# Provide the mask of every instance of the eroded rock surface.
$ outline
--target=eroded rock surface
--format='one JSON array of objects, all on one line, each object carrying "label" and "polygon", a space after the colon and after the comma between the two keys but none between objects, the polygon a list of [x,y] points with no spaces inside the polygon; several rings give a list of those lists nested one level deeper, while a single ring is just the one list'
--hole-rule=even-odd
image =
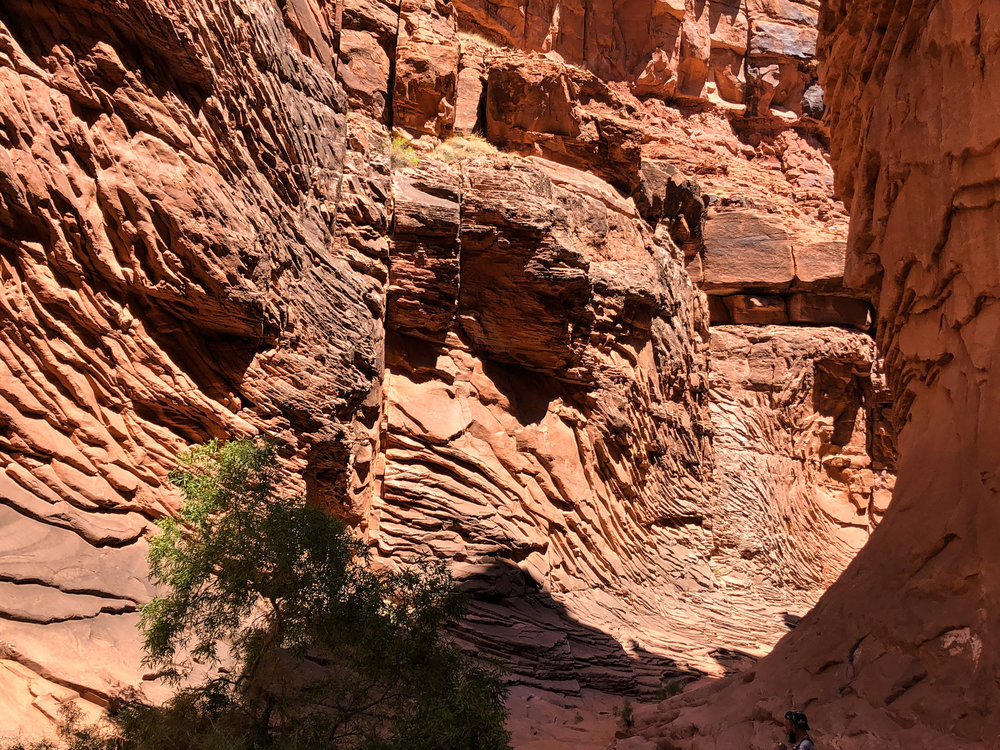
[{"label": "eroded rock surface", "polygon": [[814,588],[831,584],[867,540],[870,529],[879,523],[888,506],[893,482],[893,456],[882,439],[891,428],[885,414],[887,395],[879,372],[873,343],[867,335],[835,329],[782,326],[720,326],[712,328],[711,373],[715,460],[714,480],[716,511],[713,532],[719,546],[735,548],[749,577],[769,577],[780,585]]},{"label": "eroded rock surface", "polygon": [[1000,524],[994,479],[999,456],[995,353],[998,349],[997,247],[991,240],[998,223],[996,192],[998,124],[994,113],[1000,91],[1000,21],[995,8],[980,3],[908,2],[829,2],[822,37],[839,190],[852,207],[850,277],[870,290],[879,310],[879,331],[899,427],[899,475],[894,501],[868,545],[804,621],[757,668],[740,679],[668,703],[646,719],[639,731],[671,747],[770,747],[777,735],[776,719],[790,706],[808,711],[818,746],[841,748],[983,748],[995,744],[1000,728],[997,712],[996,544],[992,540]]},{"label": "eroded rock surface", "polygon": [[799,619],[849,561],[885,513],[894,460],[885,386],[869,332],[875,321],[866,299],[843,282],[847,215],[833,196],[813,54],[816,14],[811,2],[587,3],[579,8],[435,1],[129,2],[10,0],[0,10],[0,457],[0,709],[11,726],[41,732],[68,699],[93,709],[127,686],[158,700],[165,690],[140,668],[136,608],[154,593],[145,579],[144,534],[178,502],[164,480],[176,451],[210,437],[269,431],[289,441],[288,466],[308,498],[349,520],[389,562],[426,550],[446,558],[474,599],[471,615],[455,632],[461,642],[508,659],[515,683],[567,697],[595,690],[646,696],[750,665]]},{"label": "eroded rock surface", "polygon": [[366,248],[333,240],[345,163],[345,98],[333,75],[323,4],[289,3],[285,17],[276,7],[226,2],[209,12],[197,4],[141,3],[7,2],[0,11],[0,369],[2,544],[0,578],[8,582],[0,634],[8,670],[6,727],[33,728],[55,715],[51,703],[75,692],[98,703],[124,687],[143,687],[135,609],[152,594],[145,577],[143,533],[177,501],[164,482],[177,450],[210,437],[267,429],[289,438],[312,496],[343,498],[353,480],[349,461],[368,418],[363,402],[380,380],[383,259],[365,254]]}]

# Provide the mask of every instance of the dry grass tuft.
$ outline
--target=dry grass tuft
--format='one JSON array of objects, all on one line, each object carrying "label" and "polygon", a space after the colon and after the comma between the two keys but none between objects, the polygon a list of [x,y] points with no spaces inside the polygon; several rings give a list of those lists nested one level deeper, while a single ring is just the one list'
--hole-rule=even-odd
[{"label": "dry grass tuft", "polygon": [[448,139],[436,147],[433,153],[434,157],[442,161],[449,162],[461,161],[466,159],[497,154],[497,149],[482,137],[477,135],[455,136]]},{"label": "dry grass tuft", "polygon": [[390,142],[390,162],[393,170],[398,170],[410,167],[415,167],[419,162],[419,156],[414,148],[402,137],[398,135],[393,135]]},{"label": "dry grass tuft", "polygon": [[461,42],[465,42],[481,46],[490,49],[498,49],[502,46],[479,33],[473,32],[458,32],[457,36]]}]

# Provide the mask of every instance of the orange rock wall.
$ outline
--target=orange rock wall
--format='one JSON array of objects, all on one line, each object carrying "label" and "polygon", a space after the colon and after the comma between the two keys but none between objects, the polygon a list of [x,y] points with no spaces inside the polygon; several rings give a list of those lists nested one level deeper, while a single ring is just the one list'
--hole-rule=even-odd
[{"label": "orange rock wall", "polygon": [[[544,55],[496,46],[464,29],[487,35],[476,9],[458,5],[455,33],[440,24],[441,8],[404,14],[405,25],[436,37],[441,50],[459,45],[454,134],[477,130],[507,154],[442,163],[435,132],[406,116],[395,123],[419,151],[421,162],[395,177],[396,214],[389,285],[384,483],[372,506],[371,534],[385,554],[431,548],[467,572],[488,637],[468,637],[513,662],[521,680],[571,691],[580,686],[620,690],[648,689],[666,681],[724,673],[762,653],[841,571],[882,517],[892,485],[891,435],[882,412],[888,397],[877,371],[868,304],[843,284],[846,217],[831,195],[832,175],[824,159],[820,126],[805,115],[768,108],[763,122],[704,95],[697,111],[634,95],[635,89],[566,62],[556,49]],[[709,320],[726,325],[708,330],[704,302],[691,281],[709,293]],[[856,333],[813,327],[825,323],[861,329]],[[450,76],[437,89],[446,101]],[[530,644],[544,633],[542,652]]]},{"label": "orange rock wall", "polygon": [[[345,98],[332,70],[330,8],[321,3],[289,3],[284,16],[275,7],[226,2],[213,7],[155,2],[13,2],[0,8],[0,480],[3,684],[0,711],[4,727],[29,729],[56,716],[55,702],[80,695],[99,704],[117,689],[144,686],[136,630],[138,606],[152,595],[145,576],[143,533],[177,502],[164,480],[178,450],[208,438],[266,429],[290,440],[310,496],[343,498],[348,487],[364,487],[362,459],[369,424],[377,425],[386,242],[377,238],[364,247],[334,225],[350,211],[338,207],[338,195],[370,189],[367,163],[345,188]],[[370,227],[386,226],[386,209],[371,203]],[[365,401],[375,389],[374,411]]]},{"label": "orange rock wall", "polygon": [[805,114],[817,118],[822,114],[822,93],[818,86],[806,97],[806,93],[816,84],[815,54],[817,5],[811,2],[793,2],[717,0],[688,4],[681,0],[619,0],[612,2],[585,1],[570,5],[552,2],[517,2],[483,3],[476,0],[458,0],[457,5],[459,28],[498,44],[547,53],[570,64],[585,67],[607,81],[623,82],[637,96],[651,95],[690,101],[706,100],[725,105],[739,105],[749,102],[752,115],[766,115],[772,106],[794,116]]},{"label": "orange rock wall", "polygon": [[[810,2],[580,7],[505,6],[493,15],[474,3],[293,0],[284,3],[57,0],[42,4],[10,0],[0,10],[0,508],[0,713],[10,726],[41,731],[68,699],[93,711],[119,689],[138,686],[153,700],[165,692],[139,665],[136,608],[153,594],[145,578],[143,533],[178,501],[164,480],[176,451],[210,437],[268,431],[289,441],[288,467],[309,499],[348,519],[388,559],[426,550],[448,558],[473,598],[472,614],[456,636],[510,660],[516,681],[571,694],[589,686],[631,695],[732,671],[765,653],[838,575],[883,516],[894,465],[869,305],[842,281],[847,217],[833,195],[812,52],[816,11]],[[452,135],[471,135],[475,153],[455,156]]]},{"label": "orange rock wall", "polygon": [[996,192],[1000,130],[995,113],[1000,93],[1000,15],[992,4],[968,2],[832,1],[824,12],[821,37],[838,190],[852,209],[848,277],[871,292],[879,314],[878,338],[884,352],[899,433],[899,471],[894,500],[871,541],[800,626],[746,677],[663,705],[639,730],[669,747],[770,747],[780,735],[779,718],[790,706],[808,711],[818,746],[838,748],[981,748],[995,746],[1000,731],[996,710],[998,517],[996,466],[1000,463],[995,368],[1000,322],[996,304],[998,252],[994,239],[998,223]]}]

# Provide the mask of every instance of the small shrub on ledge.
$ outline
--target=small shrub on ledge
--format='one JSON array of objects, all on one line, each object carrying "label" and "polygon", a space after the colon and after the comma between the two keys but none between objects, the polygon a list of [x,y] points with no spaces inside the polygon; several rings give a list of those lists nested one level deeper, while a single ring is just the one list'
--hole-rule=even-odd
[{"label": "small shrub on ledge", "polygon": [[475,135],[467,136],[454,136],[446,140],[434,149],[433,156],[445,162],[452,162],[482,156],[498,154],[498,150],[481,136]]},{"label": "small shrub on ledge", "polygon": [[402,136],[394,134],[391,138],[390,143],[390,161],[391,167],[394,171],[406,168],[418,166],[420,160],[419,156],[414,148]]}]

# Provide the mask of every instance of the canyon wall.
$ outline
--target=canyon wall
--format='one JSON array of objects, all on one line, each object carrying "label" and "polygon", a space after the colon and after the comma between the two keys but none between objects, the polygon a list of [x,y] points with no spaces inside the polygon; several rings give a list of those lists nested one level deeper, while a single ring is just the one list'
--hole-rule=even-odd
[{"label": "canyon wall", "polygon": [[0,10],[0,457],[0,587],[0,715],[25,732],[42,731],[68,700],[93,713],[123,688],[157,700],[165,688],[141,668],[136,608],[152,595],[143,558],[151,521],[177,508],[165,476],[178,450],[211,437],[268,432],[288,441],[288,474],[310,501],[346,518],[388,562],[427,552],[447,558],[473,603],[455,637],[509,661],[514,682],[571,695],[586,687],[644,696],[750,665],[803,615],[881,523],[893,482],[894,454],[889,394],[870,335],[875,320],[864,296],[844,281],[847,214],[833,197],[814,52],[817,10],[812,2],[586,3],[581,7],[456,2],[201,1],[10,0]]},{"label": "canyon wall", "polygon": [[[165,477],[179,449],[210,437],[268,430],[290,440],[310,495],[344,497],[361,453],[357,436],[375,428],[381,370],[385,240],[364,245],[334,231],[345,168],[346,101],[322,44],[331,29],[319,14],[301,35],[317,48],[297,49],[292,21],[268,3],[207,4],[82,2],[5,2],[0,12],[0,274],[2,288],[0,399],[2,551],[2,695],[0,709],[6,728],[30,728],[57,715],[56,704],[79,695],[98,705],[123,687],[149,688],[151,698],[165,693],[141,668],[137,607],[151,596],[144,559],[149,522],[177,505]],[[383,191],[384,176],[369,178],[377,164],[352,173],[353,189]],[[387,210],[373,203],[375,226]]]},{"label": "canyon wall", "polygon": [[995,115],[1000,89],[1000,13],[990,3],[880,0],[857,2],[830,1],[822,21],[825,87],[830,108],[838,191],[851,206],[849,277],[869,290],[879,311],[878,335],[894,397],[894,421],[899,427],[899,474],[893,503],[867,546],[803,622],[756,668],[738,679],[665,703],[645,720],[639,731],[667,747],[771,747],[781,735],[780,718],[789,707],[808,712],[818,746],[836,748],[994,748],[1000,731],[997,713],[997,529],[998,422],[994,357],[1000,343],[1000,315],[997,310],[997,146],[1000,130]]},{"label": "canyon wall", "polygon": [[[878,370],[869,304],[843,283],[847,215],[832,197],[832,174],[823,152],[823,130],[805,92],[815,84],[813,8],[754,6],[748,13],[707,5],[681,10],[688,36],[704,32],[702,48],[660,38],[649,60],[667,49],[669,77],[704,63],[701,85],[648,92],[641,67],[613,74],[600,57],[573,56],[571,37],[583,31],[558,8],[549,8],[554,34],[547,43],[500,33],[490,20],[528,13],[527,5],[494,9],[460,4],[402,9],[394,82],[374,87],[360,71],[347,88],[354,111],[376,116],[390,99],[399,148],[410,162],[394,176],[381,481],[369,511],[369,537],[387,557],[420,550],[448,557],[475,599],[467,641],[504,657],[525,684],[573,693],[583,687],[640,693],[732,671],[764,653],[836,577],[865,541],[887,507],[894,463],[887,390]],[[738,90],[729,101],[718,93],[723,71],[708,65],[718,44],[739,52]],[[759,74],[767,66],[798,93],[767,97]],[[777,37],[803,46],[774,48]]]}]

